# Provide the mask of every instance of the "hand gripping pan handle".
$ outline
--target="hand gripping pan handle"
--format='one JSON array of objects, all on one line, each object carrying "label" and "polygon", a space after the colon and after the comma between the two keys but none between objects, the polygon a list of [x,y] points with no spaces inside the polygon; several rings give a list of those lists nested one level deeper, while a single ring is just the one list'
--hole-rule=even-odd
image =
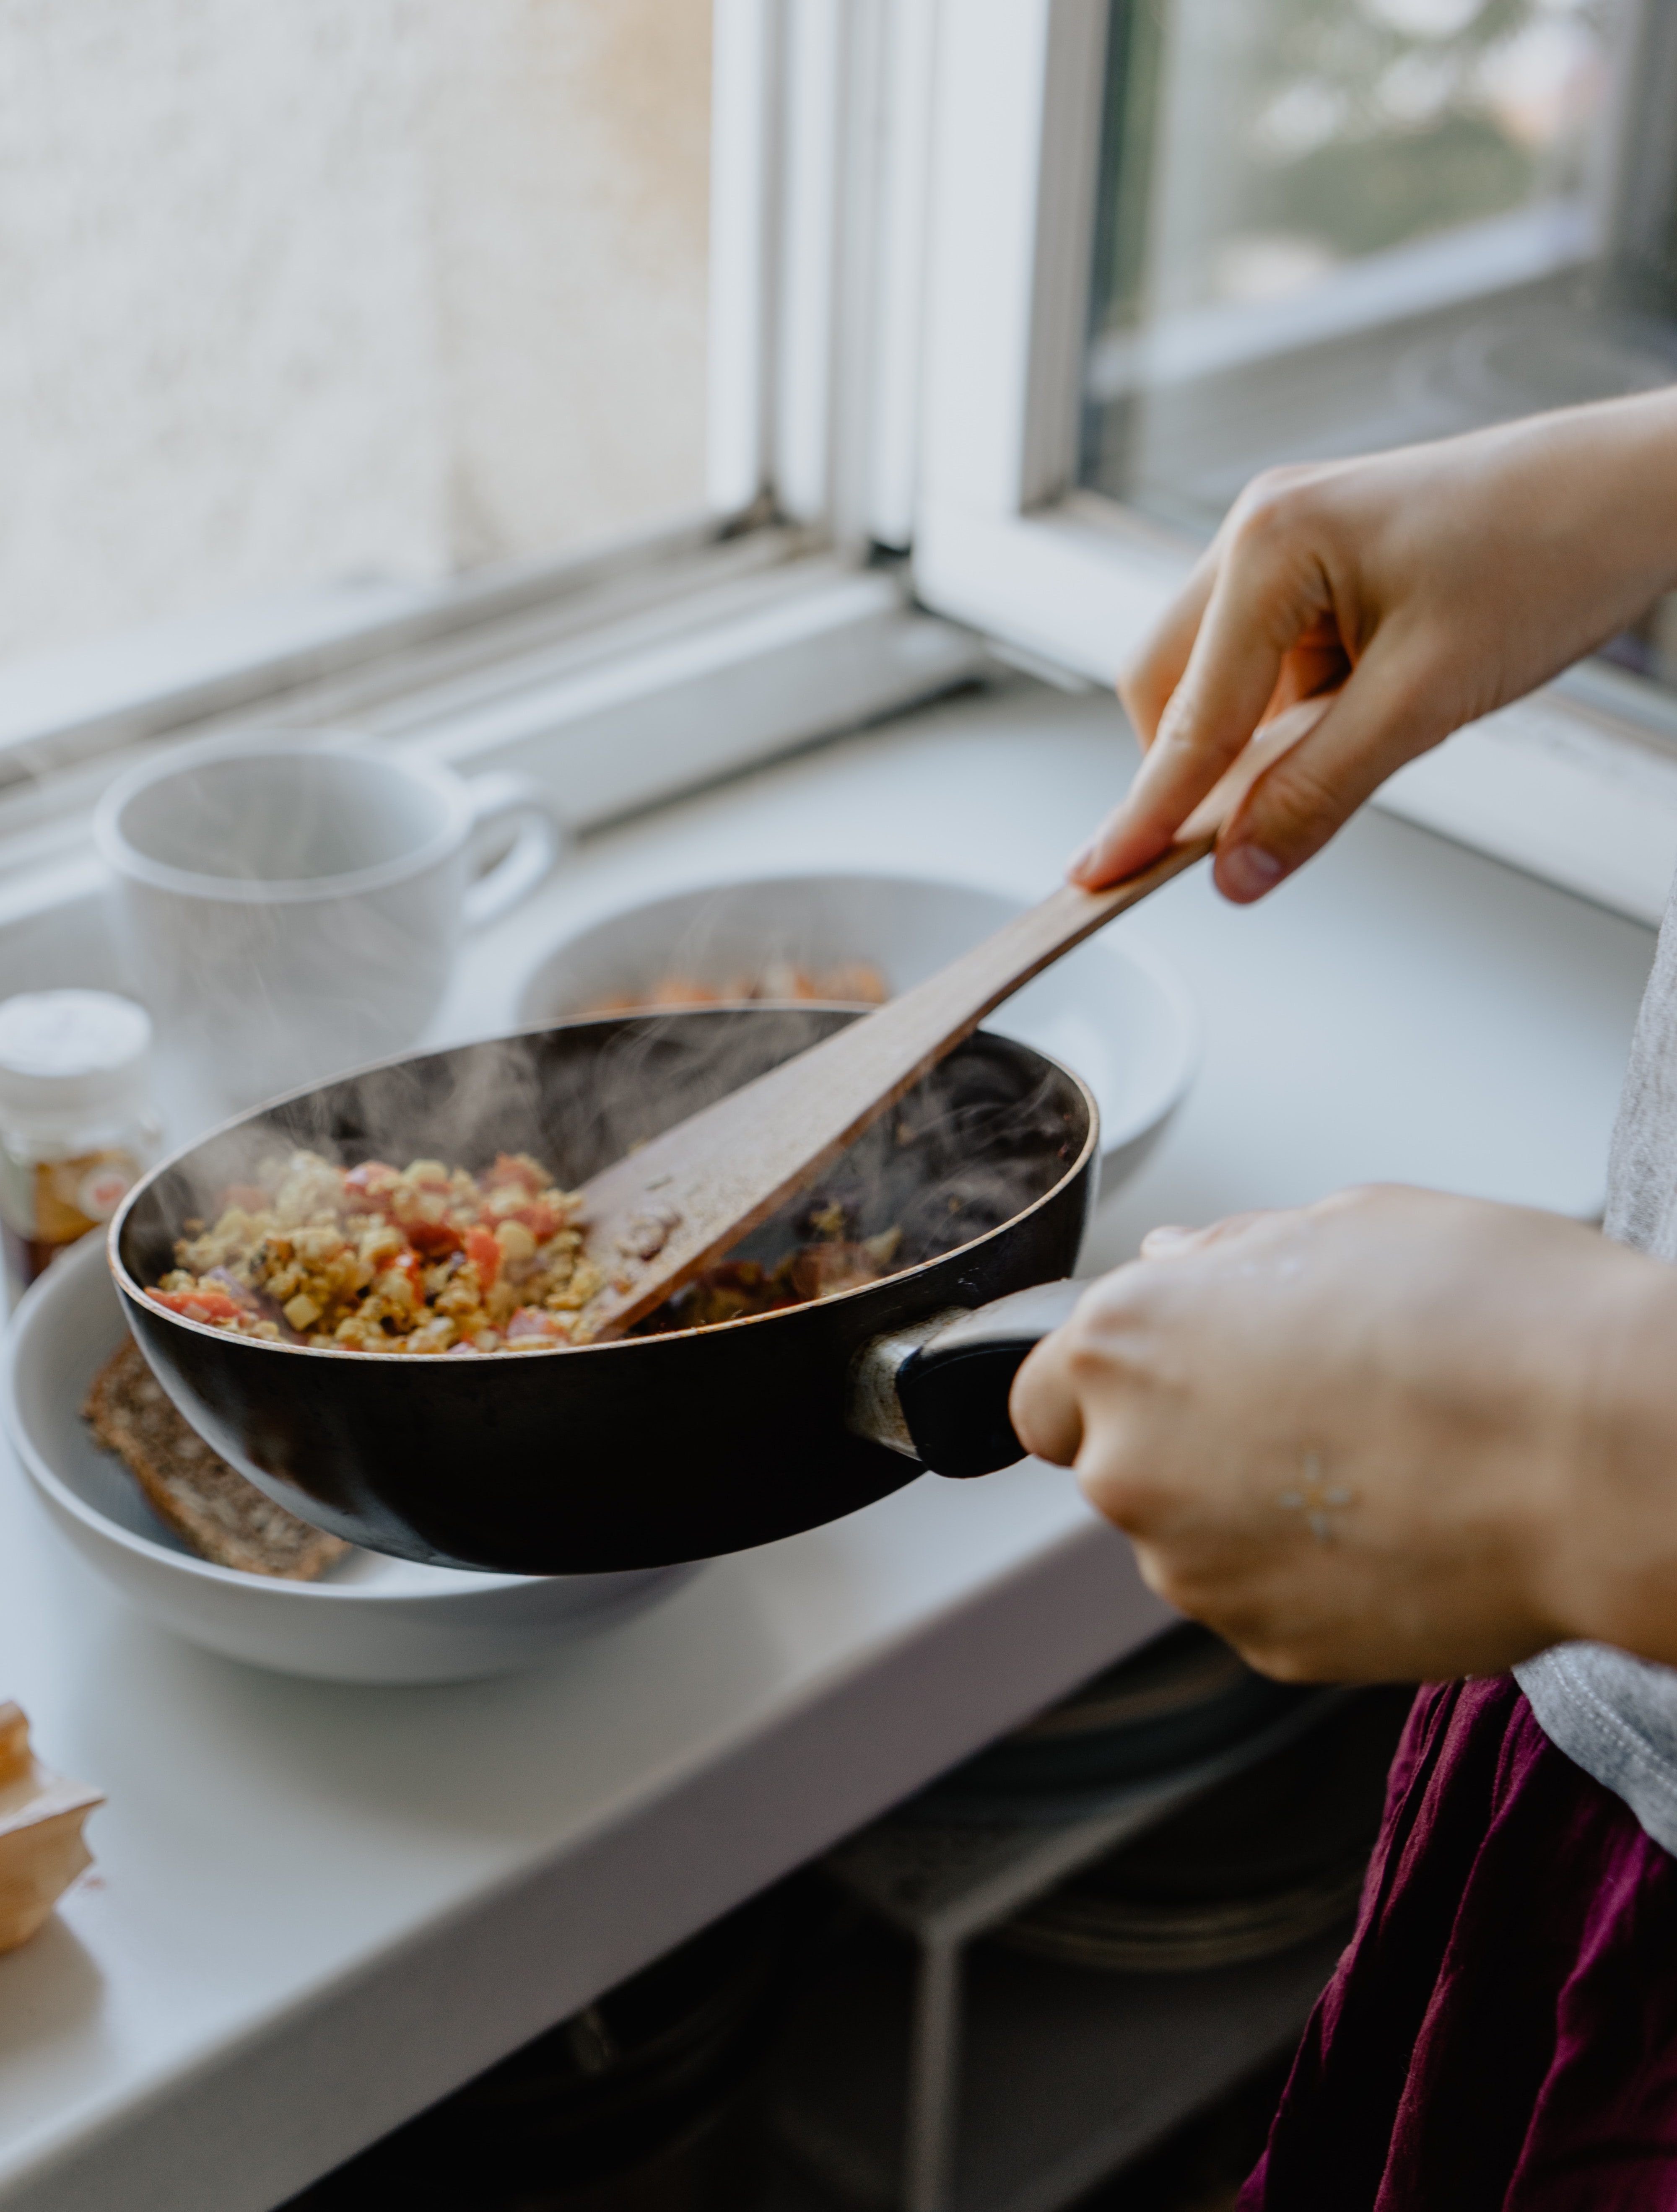
[{"label": "hand gripping pan handle", "polygon": [[1009,1419],[1008,1402],[1013,1380],[1032,1348],[1067,1319],[1089,1284],[1069,1279],[1032,1286],[977,1310],[949,1309],[910,1329],[873,1339],[859,1355],[853,1373],[849,1427],[855,1432],[914,1459],[942,1475],[973,1478],[1013,1464],[1027,1455]]}]

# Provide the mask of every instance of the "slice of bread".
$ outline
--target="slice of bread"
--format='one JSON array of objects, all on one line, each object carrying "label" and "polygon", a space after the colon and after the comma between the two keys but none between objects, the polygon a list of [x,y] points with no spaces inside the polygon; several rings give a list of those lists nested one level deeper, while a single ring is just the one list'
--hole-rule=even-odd
[{"label": "slice of bread", "polygon": [[294,1580],[313,1580],[350,1548],[343,1540],[312,1527],[269,1498],[210,1449],[174,1407],[131,1337],[97,1374],[82,1412],[100,1443],[123,1458],[153,1510],[201,1556],[217,1565],[255,1574]]}]

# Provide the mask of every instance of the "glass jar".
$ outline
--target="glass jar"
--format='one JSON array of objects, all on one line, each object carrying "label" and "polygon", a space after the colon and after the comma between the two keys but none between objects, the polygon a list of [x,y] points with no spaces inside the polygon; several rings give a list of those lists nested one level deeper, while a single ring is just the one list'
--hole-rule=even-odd
[{"label": "glass jar", "polygon": [[14,1303],[58,1253],[108,1221],[133,1183],[157,1156],[161,1133],[149,1091],[150,1018],[141,1006],[115,994],[80,989],[16,995],[0,1005],[0,1220],[9,1303]]}]

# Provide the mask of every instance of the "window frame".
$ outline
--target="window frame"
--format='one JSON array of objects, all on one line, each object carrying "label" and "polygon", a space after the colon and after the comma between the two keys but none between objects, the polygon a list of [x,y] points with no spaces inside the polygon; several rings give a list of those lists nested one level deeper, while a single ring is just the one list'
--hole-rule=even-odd
[{"label": "window frame", "polygon": [[[914,580],[922,603],[1027,655],[1109,684],[1192,564],[1194,548],[1133,510],[1079,486],[1079,429],[1109,12],[1107,0],[940,0],[932,98],[923,117],[929,143],[920,455],[913,535]],[[1646,922],[1660,918],[1677,855],[1677,703],[1656,684],[1586,666],[1465,731],[1388,781],[1375,803]]]}]

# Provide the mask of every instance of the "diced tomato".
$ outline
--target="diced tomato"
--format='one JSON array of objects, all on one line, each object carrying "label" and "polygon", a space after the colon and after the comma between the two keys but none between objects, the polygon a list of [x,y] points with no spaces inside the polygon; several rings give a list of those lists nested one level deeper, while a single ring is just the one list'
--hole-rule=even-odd
[{"label": "diced tomato", "polygon": [[213,1323],[237,1318],[249,1311],[250,1308],[222,1291],[197,1290],[191,1291],[166,1292],[153,1288],[146,1294],[170,1312],[200,1322]]},{"label": "diced tomato", "polygon": [[399,1180],[398,1170],[385,1163],[371,1159],[346,1172],[343,1177],[344,1192],[360,1211],[389,1212],[392,1191]]},{"label": "diced tomato", "polygon": [[507,1341],[544,1339],[555,1341],[562,1340],[566,1334],[556,1317],[539,1309],[523,1307],[515,1311],[507,1324],[505,1334]]},{"label": "diced tomato", "polygon": [[499,1273],[501,1259],[501,1247],[495,1237],[482,1226],[473,1226],[466,1231],[464,1242],[466,1255],[477,1268],[482,1291],[486,1294],[494,1286]]},{"label": "diced tomato", "polygon": [[234,1183],[227,1188],[221,1202],[223,1210],[235,1207],[248,1212],[255,1212],[268,1208],[272,1203],[271,1194],[261,1187],[253,1184]]},{"label": "diced tomato", "polygon": [[498,1155],[494,1165],[481,1179],[485,1187],[491,1188],[510,1185],[518,1185],[532,1193],[546,1188],[545,1178],[541,1170],[522,1159],[503,1152]]},{"label": "diced tomato", "polygon": [[400,1223],[411,1246],[428,1260],[434,1261],[461,1249],[463,1240],[460,1231],[449,1222],[417,1219]]},{"label": "diced tomato", "polygon": [[534,1202],[514,1208],[499,1218],[520,1222],[530,1229],[538,1243],[553,1236],[563,1224],[562,1216],[549,1206]]}]

